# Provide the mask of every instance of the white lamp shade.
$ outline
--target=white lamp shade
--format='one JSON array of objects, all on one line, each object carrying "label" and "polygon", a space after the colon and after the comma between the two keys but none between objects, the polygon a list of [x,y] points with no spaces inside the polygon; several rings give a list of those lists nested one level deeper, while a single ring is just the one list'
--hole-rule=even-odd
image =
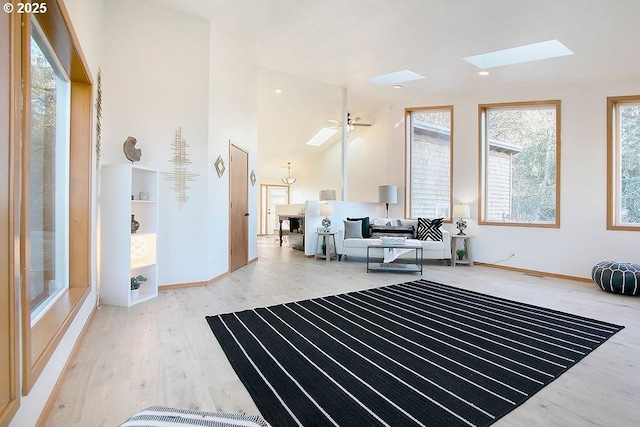
[{"label": "white lamp shade", "polygon": [[378,187],[378,199],[379,203],[390,203],[394,204],[397,203],[397,185],[383,185]]},{"label": "white lamp shade", "polygon": [[471,218],[470,211],[470,206],[467,204],[457,204],[453,206],[453,218]]},{"label": "white lamp shade", "polygon": [[319,200],[322,201],[332,200],[336,200],[336,191],[334,190],[321,190],[319,196]]},{"label": "white lamp shade", "polygon": [[327,204],[324,204],[320,205],[320,215],[323,216],[329,216],[333,214],[333,205]]}]

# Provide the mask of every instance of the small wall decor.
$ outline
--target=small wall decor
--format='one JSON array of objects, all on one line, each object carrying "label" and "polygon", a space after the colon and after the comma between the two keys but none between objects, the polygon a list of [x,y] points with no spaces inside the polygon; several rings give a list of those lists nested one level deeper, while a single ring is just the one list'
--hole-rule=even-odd
[{"label": "small wall decor", "polygon": [[252,186],[255,186],[256,181],[256,177],[255,170],[252,170],[250,175],[250,179]]},{"label": "small wall decor", "polygon": [[134,162],[140,161],[141,157],[142,150],[135,147],[137,141],[135,137],[129,136],[123,144],[123,150],[126,157],[129,161]]},{"label": "small wall decor", "polygon": [[96,102],[95,106],[96,110],[96,144],[95,148],[96,152],[96,166],[98,169],[100,165],[101,147],[101,127],[102,105],[101,73],[101,69],[99,68],[97,79]]},{"label": "small wall decor", "polygon": [[181,136],[181,127],[176,130],[174,141],[172,144],[173,157],[169,160],[173,165],[173,172],[162,172],[166,179],[173,180],[173,189],[176,193],[176,198],[181,209],[188,200],[187,190],[191,188],[186,183],[193,180],[200,175],[194,173],[190,173],[187,169],[187,165],[192,164],[188,157],[187,150],[189,146],[188,142]]},{"label": "small wall decor", "polygon": [[214,164],[214,166],[219,177],[221,178],[224,173],[225,169],[224,161],[223,160],[221,155],[220,154]]}]

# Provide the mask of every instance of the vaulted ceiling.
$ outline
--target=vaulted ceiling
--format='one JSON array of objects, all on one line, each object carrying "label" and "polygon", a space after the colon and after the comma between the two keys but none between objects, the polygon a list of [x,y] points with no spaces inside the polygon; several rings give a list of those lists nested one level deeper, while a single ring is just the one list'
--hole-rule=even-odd
[{"label": "vaulted ceiling", "polygon": [[[259,161],[261,174],[284,173],[280,167],[288,161],[303,163],[318,152],[304,144],[329,119],[339,119],[341,111],[340,88],[348,88],[348,108],[355,115],[369,121],[382,106],[437,94],[467,91],[482,85],[488,92],[493,87],[509,85],[549,85],[573,82],[632,78],[640,75],[640,25],[640,1],[636,0],[146,0],[153,3],[206,19],[222,31],[247,41],[254,47],[256,62],[259,67],[258,108]],[[490,76],[479,77],[477,68],[462,59],[468,56],[544,41],[557,39],[576,54],[570,56],[490,69]],[[368,77],[408,69],[427,77],[425,79],[404,83],[402,90],[369,82]],[[283,90],[278,96],[274,92],[276,87]],[[296,158],[282,156],[294,152]]]}]

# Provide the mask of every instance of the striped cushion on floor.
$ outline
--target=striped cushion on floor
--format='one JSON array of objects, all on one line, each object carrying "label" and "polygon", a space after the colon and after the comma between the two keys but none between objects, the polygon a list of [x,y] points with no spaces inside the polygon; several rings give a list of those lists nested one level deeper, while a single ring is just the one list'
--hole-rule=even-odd
[{"label": "striped cushion on floor", "polygon": [[153,406],[147,408],[136,414],[123,423],[120,427],[140,427],[144,426],[163,427],[190,426],[213,427],[269,427],[269,424],[259,416],[255,416],[233,413],[220,413],[196,411],[158,406]]}]

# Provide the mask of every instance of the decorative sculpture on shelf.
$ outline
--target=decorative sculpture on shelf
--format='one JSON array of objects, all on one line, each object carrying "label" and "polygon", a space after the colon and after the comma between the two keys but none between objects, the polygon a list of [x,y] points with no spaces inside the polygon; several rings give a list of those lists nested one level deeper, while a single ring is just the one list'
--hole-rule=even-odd
[{"label": "decorative sculpture on shelf", "polygon": [[126,157],[129,161],[134,162],[140,161],[141,157],[142,150],[135,147],[137,141],[135,137],[129,136],[123,144],[123,150]]},{"label": "decorative sculpture on shelf", "polygon": [[131,214],[131,233],[133,234],[137,232],[137,231],[140,227],[140,223],[135,219],[135,215],[133,214]]}]

